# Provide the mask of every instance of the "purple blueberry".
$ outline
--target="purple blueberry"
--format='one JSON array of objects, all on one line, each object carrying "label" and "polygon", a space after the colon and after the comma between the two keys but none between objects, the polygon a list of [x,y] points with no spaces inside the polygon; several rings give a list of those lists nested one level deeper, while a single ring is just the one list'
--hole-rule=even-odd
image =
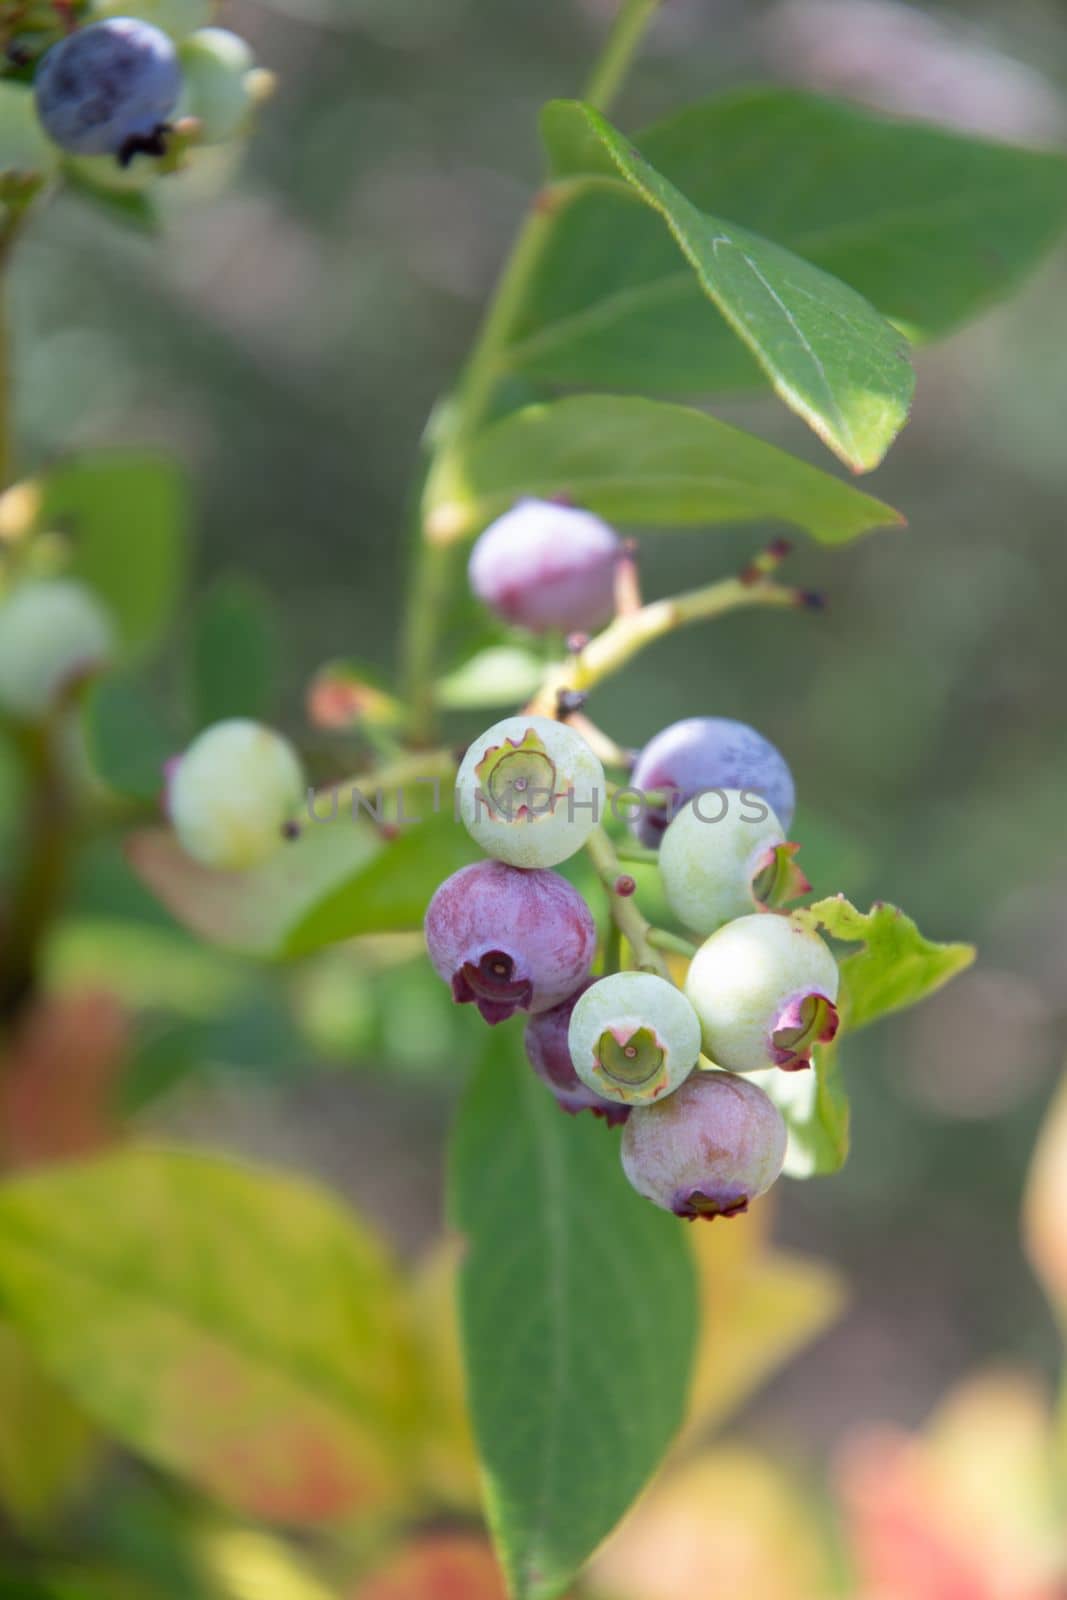
[{"label": "purple blueberry", "polygon": [[750,1202],[768,1190],[782,1171],[788,1137],[783,1118],[764,1091],[752,1083],[720,1071],[695,1071],[675,1093],[647,1107],[636,1107],[623,1131],[621,1157],[625,1174],[633,1187],[656,1205],[688,1219],[732,1216],[746,1211]]},{"label": "purple blueberry", "polygon": [[474,1003],[485,1020],[494,1025],[520,1011],[543,1013],[571,996],[588,975],[596,945],[596,929],[591,912],[581,894],[556,872],[544,869],[522,870],[488,859],[459,870],[438,887],[426,913],[425,932],[430,959],[439,975],[450,983],[456,1003]]},{"label": "purple blueberry", "polygon": [[573,1115],[588,1109],[611,1125],[624,1122],[630,1114],[630,1106],[607,1102],[590,1090],[578,1077],[573,1066],[568,1041],[568,1033],[572,1012],[577,1001],[595,981],[588,978],[567,1000],[549,1010],[530,1018],[525,1028],[525,1049],[534,1071],[550,1089],[561,1109]]},{"label": "purple blueberry", "polygon": [[69,35],[46,52],[35,79],[37,114],[46,133],[60,147],[78,156],[115,155],[125,164],[137,151],[163,154],[162,134],[178,102],[183,82],[174,43],[159,29],[138,19],[119,17],[94,23]]},{"label": "purple blueberry", "polygon": [[488,527],[477,540],[469,561],[469,578],[473,592],[502,619],[537,633],[553,630],[590,632],[608,620],[613,612],[614,573],[623,545],[612,528],[591,513],[567,505],[526,498]]},{"label": "purple blueberry", "polygon": [[766,801],[787,833],[796,807],[794,784],[788,765],[775,747],[750,726],[730,719],[702,717],[682,720],[663,729],[643,749],[633,769],[632,786],[643,792],[667,791],[670,803],[659,807],[647,806],[635,815],[632,826],[637,837],[647,846],[657,847],[672,817],[694,796],[705,790],[726,789],[756,793]]}]

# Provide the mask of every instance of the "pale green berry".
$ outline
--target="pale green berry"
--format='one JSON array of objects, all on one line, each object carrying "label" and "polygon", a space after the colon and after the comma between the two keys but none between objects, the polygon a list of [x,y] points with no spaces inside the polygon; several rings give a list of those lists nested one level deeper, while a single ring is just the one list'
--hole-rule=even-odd
[{"label": "pale green berry", "polygon": [[685,990],[700,1020],[705,1053],[719,1066],[739,1073],[779,1066],[789,1071],[809,1065],[814,1044],[831,1040],[837,1028],[838,967],[831,952],[818,934],[783,915],[758,913],[731,922],[707,939],[690,964]]},{"label": "pale green berry", "polygon": [[692,1006],[681,992],[666,980],[652,973],[625,971],[604,977],[582,994],[574,1007],[568,1031],[568,1044],[576,1073],[585,1085],[603,1099],[634,1105],[652,1102],[675,1091],[695,1068],[700,1052],[700,1024]]},{"label": "pale green berry", "polygon": [[241,133],[254,104],[255,63],[251,49],[243,39],[225,29],[212,27],[199,30],[185,40],[178,52],[184,80],[183,94],[179,107],[179,115],[194,117],[199,124],[199,141],[207,145],[224,143]]},{"label": "pale green berry", "polygon": [[810,887],[792,860],[797,847],[787,843],[780,823],[765,801],[747,791],[720,789],[698,795],[683,808],[666,829],[660,849],[659,864],[664,892],[669,906],[683,924],[701,934],[709,934],[727,922],[763,907],[779,905]]},{"label": "pale green berry", "polygon": [[180,842],[189,855],[211,868],[246,869],[266,861],[284,842],[286,824],[293,818],[305,792],[305,780],[299,757],[286,739],[267,727],[248,719],[233,719],[217,723],[200,734],[179,759],[168,788],[167,807]]},{"label": "pale green berry", "polygon": [[624,1171],[633,1188],[658,1206],[686,1219],[734,1216],[747,1210],[750,1202],[767,1191],[780,1174],[786,1153],[787,1131],[783,1118],[764,1091],[751,1082],[722,1071],[697,1071],[669,1098],[652,1106],[634,1108],[623,1132],[620,1154]]},{"label": "pale green berry", "polygon": [[20,719],[33,720],[43,718],[73,682],[106,664],[114,649],[114,632],[109,616],[93,592],[76,580],[60,578],[31,580],[19,585],[0,601],[0,708]]},{"label": "pale green berry", "polygon": [[482,734],[468,749],[456,779],[457,809],[470,835],[487,853],[511,865],[524,868],[552,867],[578,852],[599,820],[604,807],[605,781],[602,765],[582,737],[567,725],[542,717],[521,715],[502,720]]}]

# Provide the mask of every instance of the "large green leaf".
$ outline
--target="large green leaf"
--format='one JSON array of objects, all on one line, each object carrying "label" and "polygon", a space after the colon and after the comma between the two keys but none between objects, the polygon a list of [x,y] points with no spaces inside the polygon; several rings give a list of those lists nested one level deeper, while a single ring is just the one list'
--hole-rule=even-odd
[{"label": "large green leaf", "polygon": [[974,946],[960,943],[939,943],[928,940],[919,931],[914,921],[889,903],[877,902],[867,914],[859,911],[842,894],[816,902],[797,915],[818,923],[833,939],[864,944],[864,948],[845,957],[840,963],[841,989],[839,1000],[844,1028],[852,1032],[886,1014],[918,1003],[972,964],[975,956]]},{"label": "large green leaf", "polygon": [[733,223],[699,209],[595,110],[578,102],[554,102],[545,109],[544,131],[555,173],[562,177],[620,179],[663,220],[701,288],[763,370],[780,397],[855,471],[876,466],[906,420],[914,382],[904,338],[856,291],[786,249]]},{"label": "large green leaf", "polygon": [[398,1284],[375,1239],[324,1193],[290,1178],[193,1153],[132,1148],[118,1155],[10,1181],[0,1191],[0,1300],[38,1360],[107,1428],[146,1459],[179,1473],[239,1511],[266,1519],[314,1525],[392,1504],[401,1490],[417,1405],[412,1348]]},{"label": "large green leaf", "polygon": [[56,466],[42,480],[41,526],[62,530],[71,539],[71,571],[96,589],[108,606],[128,647],[139,647],[155,643],[170,619],[185,574],[187,509],[184,481],[178,469],[166,458],[145,454],[101,453],[74,459]]},{"label": "large green leaf", "polygon": [[470,535],[521,497],[564,495],[610,519],[632,525],[700,525],[758,520],[781,521],[803,528],[824,543],[841,543],[871,528],[901,523],[902,517],[886,504],[758,439],[689,407],[631,397],[601,395],[572,397],[526,408],[496,423],[449,455],[428,486],[428,526],[433,537],[445,541]]},{"label": "large green leaf", "polygon": [[449,1211],[466,1244],[461,1270],[460,1311],[470,1409],[484,1472],[491,1527],[518,1600],[558,1596],[626,1510],[654,1470],[682,1420],[697,1331],[696,1285],[684,1228],[631,1191],[620,1168],[617,1136],[590,1117],[565,1116],[529,1069],[514,1034],[494,1038],[463,1107],[452,1150]]},{"label": "large green leaf", "polygon": [[[877,114],[789,89],[760,88],[739,91],[694,105],[636,136],[634,143],[648,161],[701,210],[730,218],[848,283],[916,340],[944,333],[1009,291],[1039,259],[1067,221],[1067,164],[1059,154],[1019,149]],[[629,194],[604,183],[576,188],[562,198],[506,357],[509,367],[541,381],[666,393],[708,393],[759,380],[759,370],[723,322],[708,315],[704,295],[656,218]]]}]

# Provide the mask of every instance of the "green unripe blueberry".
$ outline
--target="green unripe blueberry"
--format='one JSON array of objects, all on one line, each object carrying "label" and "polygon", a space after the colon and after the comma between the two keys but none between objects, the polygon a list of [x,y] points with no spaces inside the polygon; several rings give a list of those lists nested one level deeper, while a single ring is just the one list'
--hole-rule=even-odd
[{"label": "green unripe blueberry", "polygon": [[786,916],[758,912],[731,922],[707,939],[691,962],[684,990],[699,1017],[705,1053],[719,1066],[735,1072],[755,1071],[777,1066],[790,1071],[808,1066],[814,1044],[831,1040],[837,1029],[838,967],[823,938]]},{"label": "green unripe blueberry", "polygon": [[552,867],[578,852],[599,820],[604,801],[605,781],[602,765],[582,737],[567,725],[542,717],[521,715],[502,720],[483,733],[468,749],[456,779],[457,809],[469,833],[487,854],[522,869]]},{"label": "green unripe blueberry", "polygon": [[181,844],[190,856],[210,867],[226,869],[250,868],[268,859],[283,844],[285,825],[299,808],[306,782],[299,757],[288,741],[274,731],[249,719],[232,719],[215,724],[199,735],[179,759],[168,785],[167,808]]},{"label": "green unripe blueberry", "polygon": [[624,1171],[632,1187],[659,1207],[689,1219],[734,1216],[747,1210],[750,1202],[767,1191],[780,1175],[786,1153],[787,1131],[783,1118],[764,1091],[752,1083],[722,1071],[697,1071],[670,1097],[654,1105],[634,1108],[623,1132],[620,1154]]},{"label": "green unripe blueberry", "polygon": [[651,1102],[676,1091],[696,1065],[700,1051],[700,1025],[692,1005],[676,987],[653,973],[621,972],[602,978],[582,994],[574,1007],[568,1031],[568,1044],[575,1071],[584,1084],[601,1098],[634,1106]]},{"label": "green unripe blueberry", "polygon": [[729,921],[765,906],[777,905],[810,887],[792,860],[797,847],[787,843],[780,822],[764,800],[746,791],[719,789],[696,796],[674,817],[662,839],[659,860],[663,889],[669,905],[681,922],[698,933],[709,934]]},{"label": "green unripe blueberry", "polygon": [[256,100],[253,91],[255,64],[251,49],[243,39],[225,29],[211,27],[198,30],[185,40],[178,52],[184,80],[183,96],[179,106],[179,115],[195,117],[200,125],[199,140],[205,145],[225,143],[240,133]]},{"label": "green unripe blueberry", "polygon": [[36,579],[20,584],[0,601],[0,708],[20,719],[35,720],[45,716],[66,688],[82,676],[105,665],[114,650],[114,633],[110,617],[92,591],[74,579]]}]

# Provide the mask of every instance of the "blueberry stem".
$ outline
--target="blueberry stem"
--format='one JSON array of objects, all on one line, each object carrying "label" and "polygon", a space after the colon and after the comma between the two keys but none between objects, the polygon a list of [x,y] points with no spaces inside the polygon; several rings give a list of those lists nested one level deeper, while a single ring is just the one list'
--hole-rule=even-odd
[{"label": "blueberry stem", "polygon": [[659,854],[656,850],[625,842],[619,844],[616,848],[616,852],[619,862],[657,865],[659,860]]},{"label": "blueberry stem", "polygon": [[621,87],[645,32],[663,0],[623,0],[622,7],[599,59],[587,83],[583,97],[585,101],[599,111],[607,113]]},{"label": "blueberry stem", "polygon": [[[485,425],[514,329],[561,208],[603,180],[586,176],[547,183],[535,196],[506,264],[454,394],[436,415],[423,484],[403,650],[403,679],[410,710],[410,734],[415,744],[432,741],[435,722],[433,687],[440,634],[453,575],[452,547],[457,539],[472,532],[470,497],[457,466],[457,448]],[[662,0],[625,0],[587,87],[587,99],[603,111],[622,84],[644,32]]]},{"label": "blueberry stem", "polygon": [[648,942],[653,948],[683,956],[688,959],[692,959],[697,953],[697,946],[691,941],[668,930],[652,927],[648,935]]},{"label": "blueberry stem", "polygon": [[588,691],[620,669],[654,641],[690,623],[710,620],[736,609],[758,606],[796,609],[796,589],[769,581],[750,582],[741,577],[732,577],[668,599],[654,601],[629,614],[617,617],[581,651],[559,665],[529,704],[529,712],[549,715],[561,691]]},{"label": "blueberry stem", "polygon": [[640,911],[633,896],[620,896],[614,888],[621,874],[619,858],[614,843],[602,827],[596,827],[586,842],[585,849],[608,896],[609,908],[614,926],[631,947],[638,969],[650,971],[671,981],[664,959],[649,941],[651,927]]}]

